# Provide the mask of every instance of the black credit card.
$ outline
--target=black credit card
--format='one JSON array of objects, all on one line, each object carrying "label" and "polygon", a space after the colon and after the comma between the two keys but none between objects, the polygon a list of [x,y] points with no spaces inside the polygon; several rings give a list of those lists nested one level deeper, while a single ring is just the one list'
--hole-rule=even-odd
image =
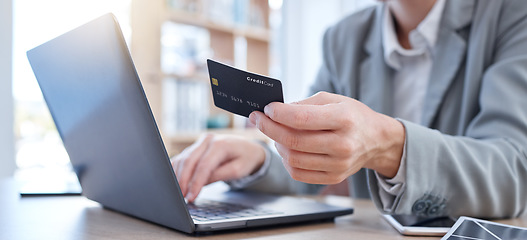
[{"label": "black credit card", "polygon": [[256,111],[262,111],[266,105],[272,102],[284,102],[283,98],[282,85],[280,81],[275,79],[237,69],[227,65],[208,59],[207,62],[209,73],[212,92],[215,106],[230,112],[236,114],[248,117],[251,112]]}]

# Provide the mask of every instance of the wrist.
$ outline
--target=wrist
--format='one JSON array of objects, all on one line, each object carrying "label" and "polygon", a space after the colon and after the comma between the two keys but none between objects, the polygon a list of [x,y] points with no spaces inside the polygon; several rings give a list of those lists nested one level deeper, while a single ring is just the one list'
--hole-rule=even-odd
[{"label": "wrist", "polygon": [[377,152],[365,167],[371,169],[388,178],[393,178],[397,174],[402,158],[405,139],[405,129],[403,124],[399,121],[393,118],[386,116],[384,116],[387,120],[383,127],[379,129],[379,148]]}]

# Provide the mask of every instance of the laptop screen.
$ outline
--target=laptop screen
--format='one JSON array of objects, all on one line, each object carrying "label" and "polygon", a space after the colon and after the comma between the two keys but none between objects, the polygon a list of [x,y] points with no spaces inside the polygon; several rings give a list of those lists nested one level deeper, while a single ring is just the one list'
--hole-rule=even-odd
[{"label": "laptop screen", "polygon": [[28,51],[28,57],[61,137],[83,189],[83,194],[107,207],[158,223],[187,231],[192,231],[192,224],[163,143],[120,29],[113,15],[108,14]]}]

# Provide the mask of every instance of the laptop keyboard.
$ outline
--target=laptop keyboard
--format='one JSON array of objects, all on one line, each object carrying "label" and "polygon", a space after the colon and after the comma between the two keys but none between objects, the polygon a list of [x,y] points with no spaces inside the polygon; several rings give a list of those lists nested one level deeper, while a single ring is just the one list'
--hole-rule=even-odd
[{"label": "laptop keyboard", "polygon": [[226,219],[245,217],[258,216],[276,214],[279,212],[263,209],[250,207],[238,204],[228,203],[215,201],[205,200],[200,200],[202,201],[192,203],[188,203],[188,208],[191,216],[194,220],[203,221],[221,220]]}]

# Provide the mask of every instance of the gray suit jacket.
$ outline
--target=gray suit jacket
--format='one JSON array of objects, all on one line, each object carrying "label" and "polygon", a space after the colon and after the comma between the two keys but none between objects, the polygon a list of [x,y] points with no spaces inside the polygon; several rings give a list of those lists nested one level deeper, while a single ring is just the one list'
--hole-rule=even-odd
[{"label": "gray suit jacket", "polygon": [[[512,217],[521,214],[527,205],[527,1],[485,0],[447,0],[434,52],[433,65],[425,101],[423,116],[420,124],[400,120],[405,125],[407,146],[406,182],[402,194],[393,198],[390,206],[382,206],[379,195],[380,189],[372,171],[368,169],[366,174],[360,172],[349,179],[355,196],[367,196],[368,188],[366,181],[368,177],[370,195],[380,210],[388,208],[388,213],[455,216],[466,215],[490,218]],[[323,42],[324,60],[312,92],[327,91],[358,99],[374,110],[388,115],[392,114],[393,70],[385,64],[382,47],[381,26],[383,5],[363,10],[346,18],[327,30]],[[279,155],[273,155],[270,168],[265,176],[252,184],[249,188],[278,193],[314,193],[320,186],[304,184],[291,179],[283,167]]]}]

